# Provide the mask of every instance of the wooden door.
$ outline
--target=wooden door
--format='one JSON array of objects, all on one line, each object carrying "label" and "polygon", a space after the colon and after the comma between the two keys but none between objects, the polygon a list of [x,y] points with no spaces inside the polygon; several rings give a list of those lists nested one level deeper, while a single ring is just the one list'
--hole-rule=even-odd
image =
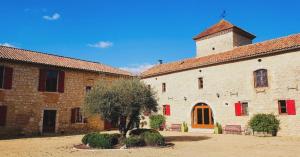
[{"label": "wooden door", "polygon": [[208,105],[204,104],[199,104],[201,105],[196,105],[193,110],[192,115],[193,122],[192,123],[193,128],[213,128],[214,126],[214,121],[212,111],[210,107]]},{"label": "wooden door", "polygon": [[56,110],[44,110],[43,125],[43,133],[55,133],[56,121]]}]

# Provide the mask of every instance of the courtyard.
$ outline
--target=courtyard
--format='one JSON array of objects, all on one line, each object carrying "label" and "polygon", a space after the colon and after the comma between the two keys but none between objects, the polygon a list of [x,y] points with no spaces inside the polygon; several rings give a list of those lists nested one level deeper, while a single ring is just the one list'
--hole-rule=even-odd
[{"label": "courtyard", "polygon": [[79,144],[83,135],[62,136],[54,137],[43,137],[25,138],[4,140],[0,140],[0,157],[20,157],[18,156],[26,157],[49,157],[53,156],[60,157],[83,157],[81,156],[90,157],[96,156],[115,157],[137,157],[141,156],[145,157],[166,156],[173,156],[177,157],[190,156],[197,156],[208,157],[212,156],[225,157],[239,156],[248,157],[256,156],[273,157],[279,157],[283,156],[288,157],[294,157],[295,155],[300,153],[299,144],[300,146],[300,137],[261,137],[238,135],[221,135],[192,133],[169,132],[161,132],[166,138],[167,142],[175,144],[174,145],[166,148],[153,148],[149,147],[143,148],[116,150],[78,150],[73,148],[73,144]]}]

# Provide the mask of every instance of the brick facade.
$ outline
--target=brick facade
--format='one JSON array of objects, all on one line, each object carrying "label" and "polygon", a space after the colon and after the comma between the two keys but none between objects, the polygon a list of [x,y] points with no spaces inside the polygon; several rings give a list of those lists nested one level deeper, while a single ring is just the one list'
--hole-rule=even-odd
[{"label": "brick facade", "polygon": [[[88,129],[97,130],[104,130],[104,122],[97,116],[88,118],[88,123],[71,123],[71,109],[77,107],[82,107],[82,106],[86,92],[86,86],[94,86],[96,82],[102,79],[108,79],[110,80],[119,78],[119,75],[109,74],[104,74],[100,72],[91,72],[80,70],[63,69],[61,68],[17,62],[1,61],[1,66],[13,68],[12,85],[12,89],[0,89],[0,105],[7,106],[6,126],[0,126],[0,134],[17,134],[21,133],[28,134],[32,134],[41,133],[43,129],[43,116],[44,110],[56,110],[56,120],[55,131],[56,133],[65,132],[75,132],[84,131]],[[64,93],[54,92],[42,92],[38,91],[39,81],[39,72],[41,68],[48,68],[60,70],[65,72],[64,87]]]}]

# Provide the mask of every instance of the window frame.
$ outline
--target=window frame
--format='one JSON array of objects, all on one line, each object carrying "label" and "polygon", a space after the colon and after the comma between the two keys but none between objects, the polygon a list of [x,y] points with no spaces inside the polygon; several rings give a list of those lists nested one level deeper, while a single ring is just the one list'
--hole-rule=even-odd
[{"label": "window frame", "polygon": [[[241,116],[249,116],[249,103],[247,102],[241,102]],[[245,113],[245,108],[248,108],[246,109],[247,113]],[[248,107],[245,107],[246,106]]]},{"label": "window frame", "polygon": [[203,77],[199,77],[198,80],[198,89],[203,89],[204,85]]},{"label": "window frame", "polygon": [[[268,72],[268,70],[266,69],[258,69],[253,72],[254,80],[254,87],[257,88],[264,88],[269,87]],[[258,74],[261,75],[259,79],[258,78]],[[260,82],[258,81],[262,81],[265,80],[265,82]]]},{"label": "window frame", "polygon": [[166,91],[166,83],[162,83],[162,93],[165,93]]},{"label": "window frame", "polygon": [[75,123],[84,123],[84,119],[81,108],[79,107],[74,107],[76,108],[71,108],[75,110],[74,124]]},{"label": "window frame", "polygon": [[86,86],[85,89],[86,93],[90,92],[92,90],[92,86]]},{"label": "window frame", "polygon": [[[278,109],[279,115],[288,115],[287,102],[287,100],[278,100]],[[285,108],[285,112],[282,112],[282,108],[281,104],[282,106],[281,102],[284,102],[285,106],[284,104]]]},{"label": "window frame", "polygon": [[[58,92],[59,84],[59,77],[60,73],[59,75],[60,71],[59,70],[51,69],[47,69],[46,72],[45,87],[45,92]],[[55,91],[48,90],[47,87],[48,76],[49,72],[50,72],[53,71],[57,73],[56,80],[56,84]]]},{"label": "window frame", "polygon": [[2,79],[1,77],[2,81],[1,83],[0,81],[1,85],[0,83],[0,89],[4,89],[5,75],[5,67],[4,66],[0,66],[0,69],[2,69]]},{"label": "window frame", "polygon": [[[170,105],[169,104],[165,104],[164,106],[163,104],[163,115],[166,116],[170,116],[170,111],[171,113],[170,109]],[[169,111],[169,113],[167,113],[167,112],[167,107]]]}]

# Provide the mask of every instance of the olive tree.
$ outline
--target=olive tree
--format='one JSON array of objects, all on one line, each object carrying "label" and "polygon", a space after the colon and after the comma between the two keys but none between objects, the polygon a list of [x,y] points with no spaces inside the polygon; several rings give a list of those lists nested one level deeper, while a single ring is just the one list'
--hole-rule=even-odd
[{"label": "olive tree", "polygon": [[84,106],[85,114],[89,115],[98,114],[104,119],[110,122],[118,122],[120,131],[123,136],[126,136],[127,131],[139,126],[140,116],[141,112],[157,112],[157,108],[158,104],[156,98],[155,93],[144,84],[140,80],[135,78],[130,79],[120,79],[112,81],[107,81],[103,80],[99,81],[95,87],[88,93],[85,99],[85,104]]}]

